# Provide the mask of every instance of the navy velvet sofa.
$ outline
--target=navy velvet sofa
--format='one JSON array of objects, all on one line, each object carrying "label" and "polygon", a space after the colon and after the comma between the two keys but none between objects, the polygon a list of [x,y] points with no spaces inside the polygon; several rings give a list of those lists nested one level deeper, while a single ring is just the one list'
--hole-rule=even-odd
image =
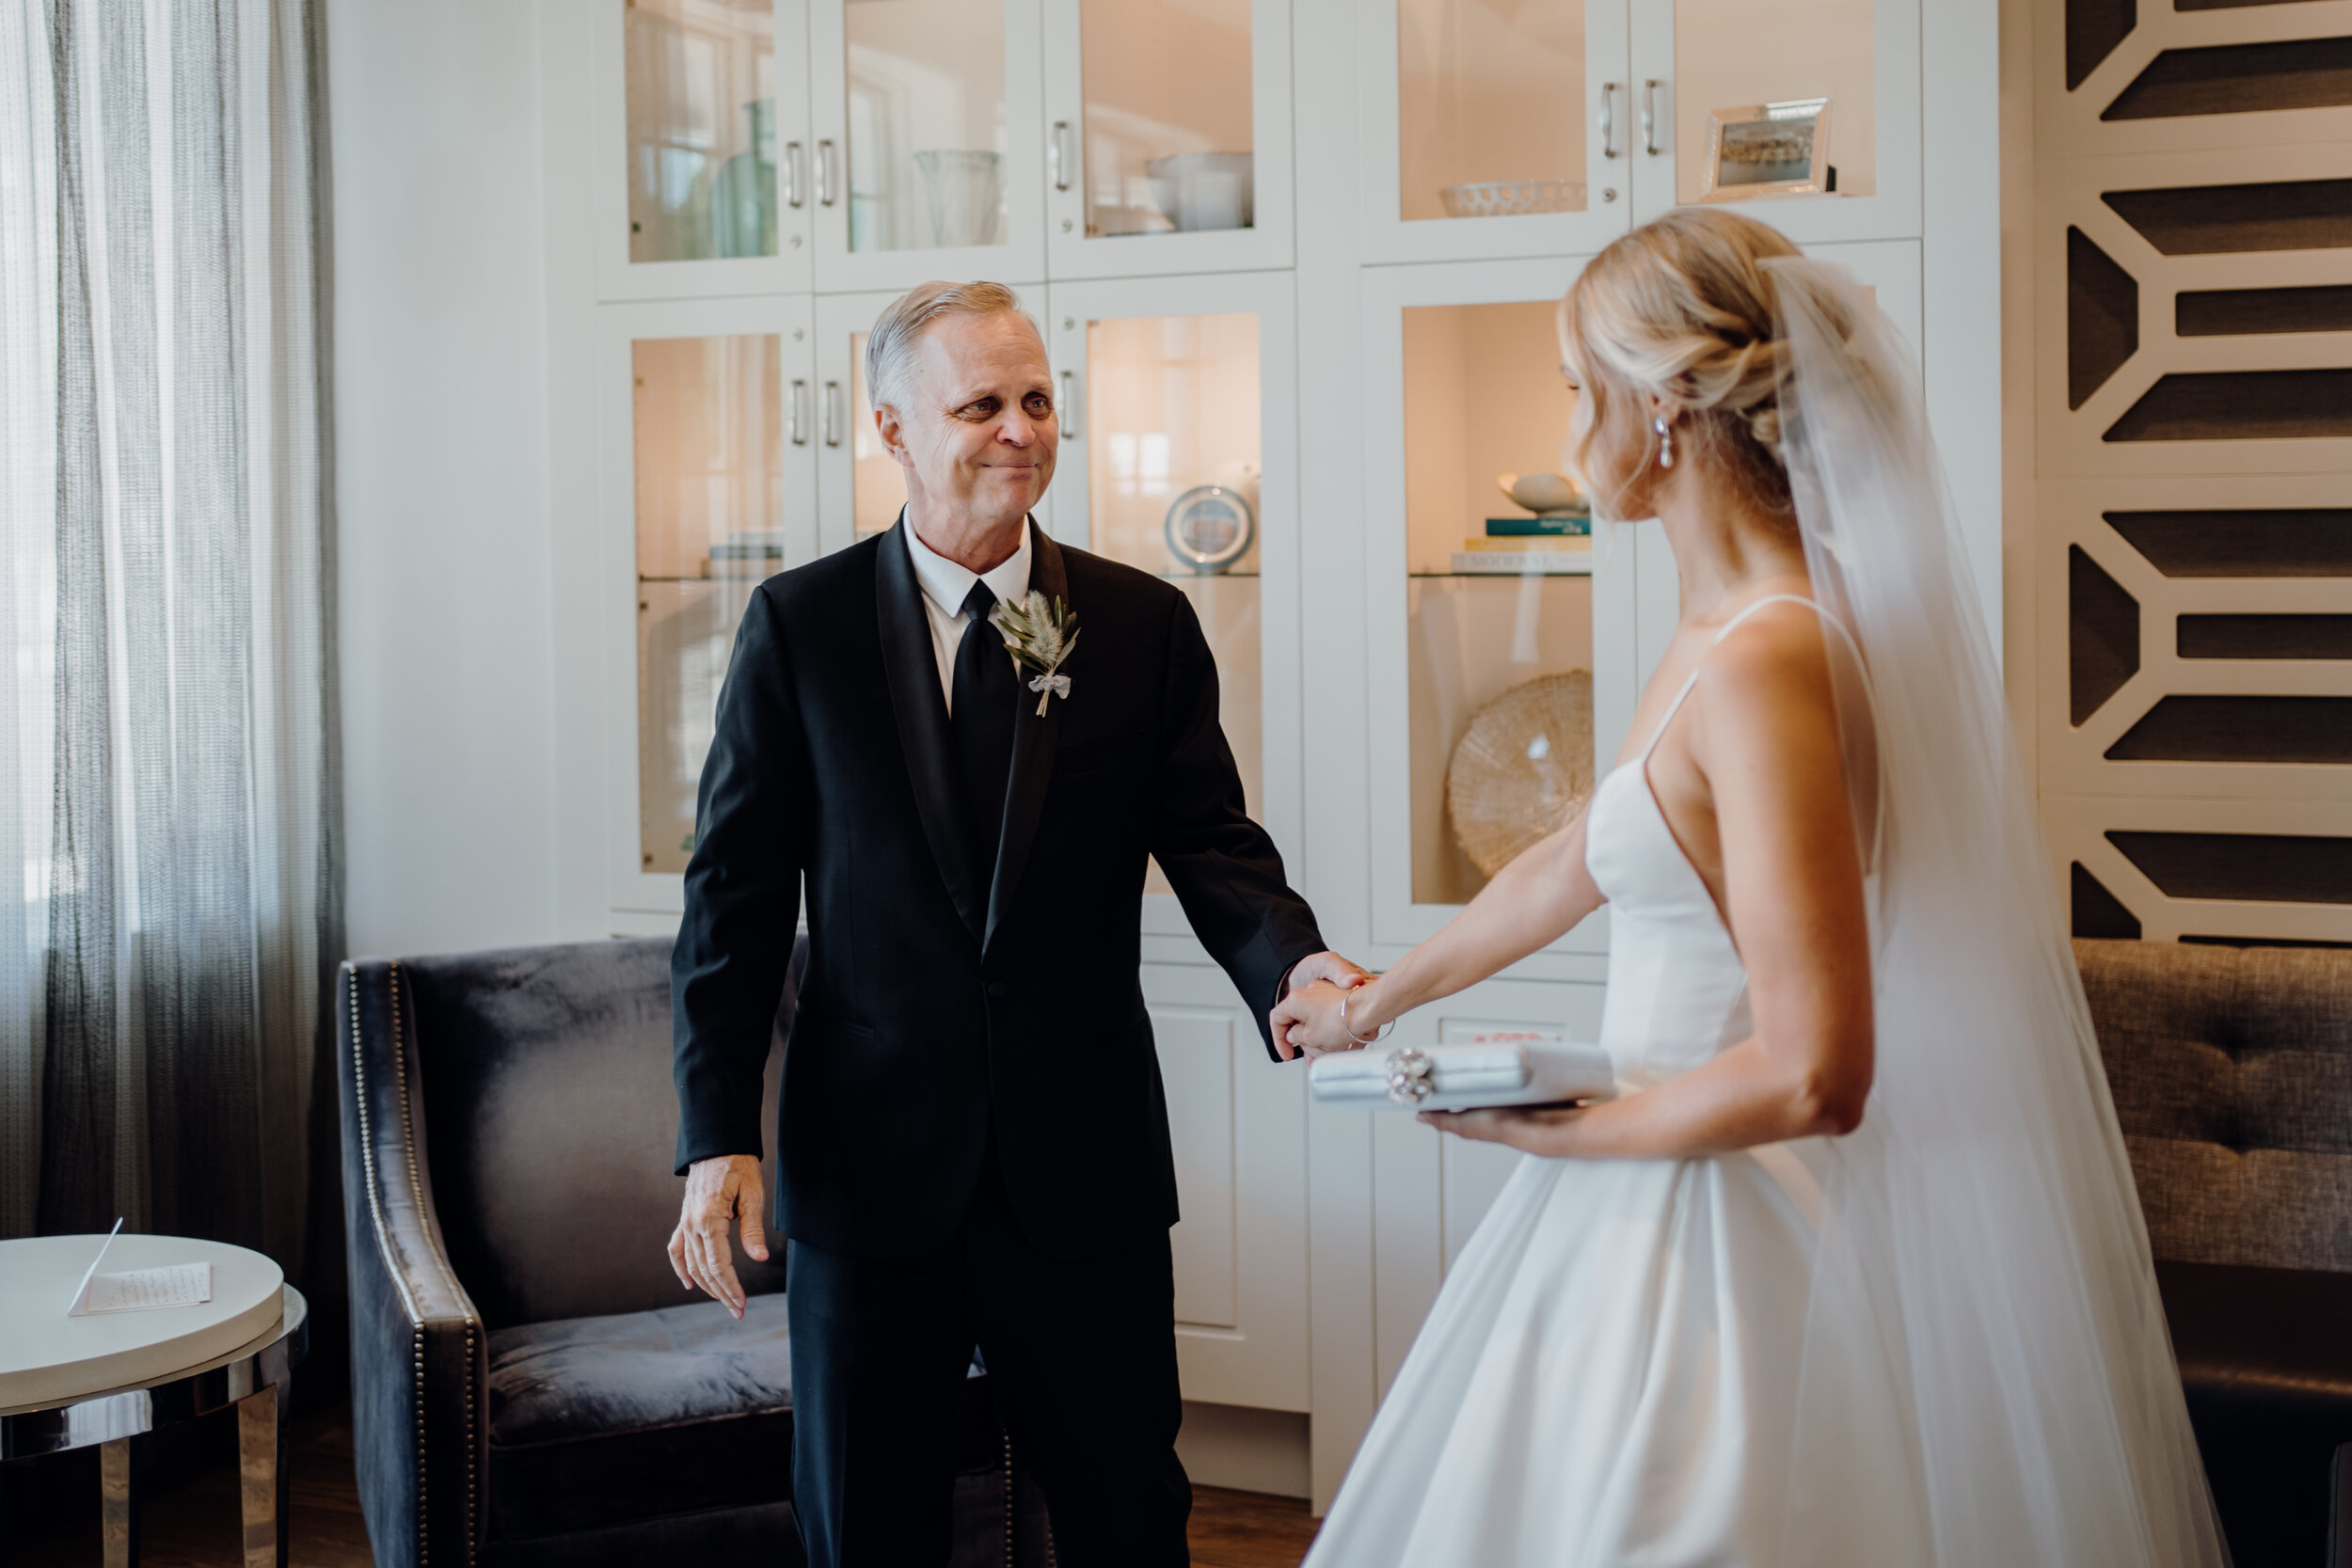
[{"label": "navy velvet sofa", "polygon": [[[686,1560],[801,1562],[790,1494],[791,1396],[782,1265],[739,1260],[751,1300],[740,1323],[716,1303],[683,1291],[663,1256],[683,1184],[671,1174],[675,1134],[667,941],[624,940],[432,958],[353,960],[340,975],[339,1072],[352,1321],[356,1459],[363,1510],[379,1568],[469,1563],[578,1568]],[[955,1565],[1045,1563],[1049,1548],[1041,1494],[1013,1460],[978,1374],[966,1381],[956,1502]],[[793,1002],[787,986],[767,1076],[770,1128]]]}]

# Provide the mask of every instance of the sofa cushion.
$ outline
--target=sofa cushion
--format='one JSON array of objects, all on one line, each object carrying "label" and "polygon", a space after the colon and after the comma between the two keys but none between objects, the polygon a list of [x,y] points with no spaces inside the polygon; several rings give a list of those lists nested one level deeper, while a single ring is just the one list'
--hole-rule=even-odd
[{"label": "sofa cushion", "polygon": [[2321,1564],[2329,1523],[2329,1469],[2336,1447],[2352,1440],[2352,1274],[2158,1261],[2158,1280],[2199,1444],[2237,1568],[2262,1568],[2267,1564]]},{"label": "sofa cushion", "polygon": [[2156,1257],[2205,1263],[2352,1272],[2352,954],[2326,949],[2238,948],[2082,939],[2074,946]]},{"label": "sofa cushion", "polygon": [[790,1497],[791,1372],[784,1295],[751,1296],[740,1323],[716,1302],[702,1300],[649,1311],[493,1329],[488,1338],[488,1536],[496,1541],[593,1528],[660,1515],[780,1501]]}]

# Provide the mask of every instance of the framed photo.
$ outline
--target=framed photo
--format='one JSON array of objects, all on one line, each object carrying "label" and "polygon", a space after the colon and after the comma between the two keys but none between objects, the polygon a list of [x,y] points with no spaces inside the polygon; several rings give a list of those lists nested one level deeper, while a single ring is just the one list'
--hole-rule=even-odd
[{"label": "framed photo", "polygon": [[1701,200],[1714,202],[1835,192],[1835,169],[1829,163],[1830,101],[1824,97],[1721,108],[1710,113],[1706,180]]}]

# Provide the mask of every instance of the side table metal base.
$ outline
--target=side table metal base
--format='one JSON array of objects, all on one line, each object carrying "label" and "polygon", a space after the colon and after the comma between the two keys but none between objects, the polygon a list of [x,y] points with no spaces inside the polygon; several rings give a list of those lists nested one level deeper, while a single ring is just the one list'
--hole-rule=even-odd
[{"label": "side table metal base", "polygon": [[308,1348],[307,1303],[294,1288],[284,1287],[284,1312],[278,1326],[243,1348],[150,1386],[95,1392],[60,1405],[0,1412],[0,1461],[96,1446],[100,1452],[103,1552],[106,1568],[135,1568],[139,1560],[141,1490],[146,1433],[232,1405],[236,1406],[244,1568],[286,1568],[289,1544],[289,1421],[293,1370]]}]

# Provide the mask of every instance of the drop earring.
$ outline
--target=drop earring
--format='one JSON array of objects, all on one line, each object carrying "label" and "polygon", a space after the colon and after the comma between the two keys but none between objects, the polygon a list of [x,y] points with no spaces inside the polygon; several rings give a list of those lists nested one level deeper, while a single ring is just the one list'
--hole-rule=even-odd
[{"label": "drop earring", "polygon": [[1665,418],[1661,415],[1654,418],[1653,428],[1659,441],[1659,464],[1661,469],[1672,468],[1674,462],[1671,429]]}]

